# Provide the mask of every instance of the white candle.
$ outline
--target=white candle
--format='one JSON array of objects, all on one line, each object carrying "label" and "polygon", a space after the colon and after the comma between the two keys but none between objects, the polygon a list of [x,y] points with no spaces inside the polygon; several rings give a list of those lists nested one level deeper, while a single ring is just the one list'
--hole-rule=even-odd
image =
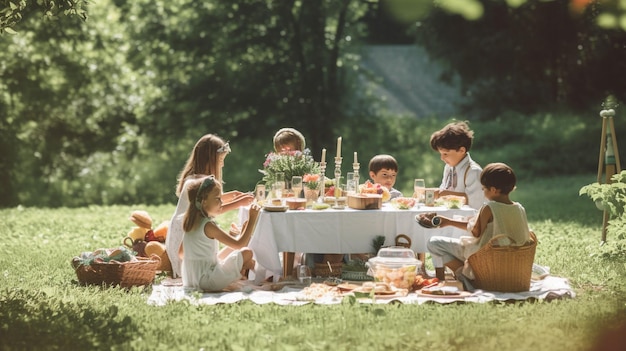
[{"label": "white candle", "polygon": [[354,152],[354,162],[355,164],[358,163],[357,158],[357,152]]},{"label": "white candle", "polygon": [[322,151],[321,162],[326,162],[326,148],[323,148]]},{"label": "white candle", "polygon": [[337,153],[336,157],[339,158],[341,157],[341,145],[342,137],[338,137],[337,142]]}]

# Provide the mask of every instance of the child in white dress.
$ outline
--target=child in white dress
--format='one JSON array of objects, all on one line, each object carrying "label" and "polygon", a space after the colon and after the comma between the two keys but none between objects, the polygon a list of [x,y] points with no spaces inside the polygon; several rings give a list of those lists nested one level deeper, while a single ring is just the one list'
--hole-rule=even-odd
[{"label": "child in white dress", "polygon": [[[198,179],[190,180],[187,186],[188,199],[190,204],[185,215],[183,226],[184,232],[183,244],[185,248],[182,267],[182,274],[183,286],[187,289],[209,291],[222,290],[230,284],[242,278],[242,271],[254,269],[255,263],[252,250],[246,247],[249,241],[260,210],[259,206],[255,204],[251,205],[249,213],[249,220],[244,224],[241,235],[237,238],[233,237],[218,226],[213,218],[221,212],[222,184],[212,175]],[[225,259],[220,259],[220,243],[225,245],[224,250],[229,252]]]},{"label": "child in white dress", "polygon": [[[187,193],[187,182],[192,179],[209,175],[214,175],[218,181],[222,182],[222,170],[226,157],[231,151],[229,144],[215,134],[206,134],[199,139],[193,149],[184,167],[179,174],[176,194],[179,198],[175,212],[171,219],[166,240],[166,251],[171,262],[173,278],[181,276],[181,265],[183,253],[183,219],[189,205]],[[242,206],[246,206],[252,203],[255,197],[251,194],[234,190],[222,195],[223,204],[221,213],[236,209]],[[234,234],[238,234],[239,228],[232,227]]]}]

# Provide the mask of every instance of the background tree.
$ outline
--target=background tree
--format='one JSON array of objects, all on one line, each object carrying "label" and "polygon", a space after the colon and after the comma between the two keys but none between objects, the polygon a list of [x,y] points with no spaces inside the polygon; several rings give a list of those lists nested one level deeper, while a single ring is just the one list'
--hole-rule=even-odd
[{"label": "background tree", "polygon": [[75,17],[65,17],[62,21],[41,21],[34,13],[23,18],[20,35],[2,37],[4,50],[0,53],[0,60],[4,63],[0,71],[0,105],[4,112],[0,117],[3,132],[0,174],[8,185],[2,205],[16,205],[18,198],[12,189],[20,189],[19,203],[43,203],[51,205],[61,205],[76,192],[83,199],[91,200],[102,195],[96,189],[106,188],[107,184],[95,184],[87,161],[96,151],[113,152],[126,125],[134,120],[133,110],[140,106],[140,77],[128,69],[124,52],[128,45],[124,37],[122,26],[110,26],[107,21],[116,22],[115,12],[106,8],[107,1],[103,1],[100,6],[92,9],[101,20],[85,22]]},{"label": "background tree", "polygon": [[[256,158],[236,151],[229,158],[229,163],[241,168],[255,170],[261,167],[264,153],[270,151],[272,134],[279,128],[289,126],[302,130],[307,137],[307,146],[315,150],[321,149],[321,145],[330,145],[336,134],[330,133],[340,120],[341,104],[348,91],[349,77],[358,58],[354,53],[358,48],[358,39],[365,28],[359,21],[367,8],[365,3],[349,0],[320,1],[285,1],[281,2],[250,0],[234,3],[223,0],[204,2],[179,0],[175,1],[117,1],[131,28],[132,41],[137,43],[128,58],[142,75],[153,76],[152,83],[159,93],[150,97],[149,109],[138,117],[141,133],[149,136],[151,148],[164,150],[168,171],[181,168],[185,158],[199,136],[208,132],[216,133],[232,141],[235,148],[258,150]],[[230,186],[239,185],[250,187],[260,179],[260,172],[231,172],[227,177]]]},{"label": "background tree", "polygon": [[595,109],[607,95],[612,94],[622,101],[626,100],[626,52],[622,49],[626,44],[626,32],[613,29],[604,29],[598,26],[596,20],[600,11],[600,6],[597,2],[583,8],[583,13],[573,13],[568,0],[542,1],[537,0],[527,1],[517,8],[508,6],[505,2],[481,0],[484,12],[480,19],[471,21],[440,8],[434,9],[415,31],[418,45],[424,45],[435,60],[447,63],[450,72],[457,72],[462,77],[463,89],[469,97],[468,114],[485,118],[491,118],[507,110],[513,110],[528,114],[567,106],[579,111],[586,111],[591,107]]},{"label": "background tree", "polygon": [[[426,121],[390,113],[372,81],[377,81],[360,64],[360,46],[368,28],[378,31],[371,14],[403,17],[403,26],[412,25],[437,58],[461,70],[475,107],[494,107],[482,117],[494,117],[507,123],[474,125],[482,134],[475,147],[485,160],[505,159],[531,173],[546,174],[594,169],[597,155],[590,155],[590,167],[556,153],[547,158],[544,151],[557,144],[576,158],[595,147],[598,131],[589,119],[564,113],[557,116],[497,111],[530,111],[593,105],[595,116],[600,93],[611,90],[623,92],[621,55],[613,45],[622,45],[621,31],[582,26],[598,22],[591,7],[583,6],[582,17],[566,16],[565,0],[550,2],[524,1],[517,9],[489,1],[441,2],[442,10],[423,0],[419,11],[406,11],[402,0],[369,1],[343,0],[321,1],[217,0],[198,2],[188,0],[150,1],[103,0],[89,4],[90,21],[82,21],[79,16],[58,16],[56,21],[43,20],[37,8],[27,6],[17,34],[0,36],[0,182],[0,206],[80,206],[90,204],[174,203],[175,179],[196,139],[209,131],[232,141],[234,153],[226,160],[227,187],[250,190],[262,175],[256,172],[271,147],[271,137],[278,127],[293,126],[304,132],[317,160],[322,146],[333,152],[336,136],[344,136],[344,151],[358,150],[364,171],[367,160],[376,153],[395,154],[408,178],[415,174],[432,181],[440,177],[440,162],[427,146],[428,136],[452,116],[434,116]],[[503,149],[502,144],[529,138],[533,141]],[[473,120],[470,108],[457,118]],[[560,23],[565,29],[552,30],[552,23]],[[568,26],[581,26],[581,31],[569,30]],[[551,34],[549,42],[539,38]],[[606,9],[597,7],[600,17]]]},{"label": "background tree", "polygon": [[31,1],[21,0],[0,0],[0,34],[6,33],[15,34],[16,32],[13,27],[19,24],[19,23],[26,14],[41,13],[41,17],[51,20],[57,19],[60,14],[76,16],[85,20],[87,19],[87,0],[62,0],[58,1],[44,0]]}]

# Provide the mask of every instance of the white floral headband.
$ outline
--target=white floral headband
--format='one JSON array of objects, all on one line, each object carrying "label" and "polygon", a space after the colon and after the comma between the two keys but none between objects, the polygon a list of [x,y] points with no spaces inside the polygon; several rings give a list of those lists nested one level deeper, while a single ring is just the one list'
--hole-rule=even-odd
[{"label": "white floral headband", "polygon": [[204,189],[208,188],[209,187],[215,186],[216,182],[214,176],[207,176],[209,177],[205,178],[200,187],[196,195],[195,203],[195,207],[199,210],[204,213],[203,210],[202,206],[203,194]]},{"label": "white floral headband", "polygon": [[217,149],[217,153],[230,153],[231,151],[229,144],[229,142],[226,142],[226,143]]}]

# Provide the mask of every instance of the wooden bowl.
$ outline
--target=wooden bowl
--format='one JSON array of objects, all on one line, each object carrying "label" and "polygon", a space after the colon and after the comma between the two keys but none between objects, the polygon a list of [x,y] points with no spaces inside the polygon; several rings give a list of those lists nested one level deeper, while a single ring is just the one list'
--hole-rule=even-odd
[{"label": "wooden bowl", "polygon": [[354,195],[348,195],[347,199],[348,207],[355,209],[367,210],[368,209],[380,209],[382,206],[382,195],[376,194],[356,194]]},{"label": "wooden bowl", "polygon": [[287,198],[285,201],[289,209],[289,210],[293,210],[304,209],[306,206],[306,199],[302,198]]}]

